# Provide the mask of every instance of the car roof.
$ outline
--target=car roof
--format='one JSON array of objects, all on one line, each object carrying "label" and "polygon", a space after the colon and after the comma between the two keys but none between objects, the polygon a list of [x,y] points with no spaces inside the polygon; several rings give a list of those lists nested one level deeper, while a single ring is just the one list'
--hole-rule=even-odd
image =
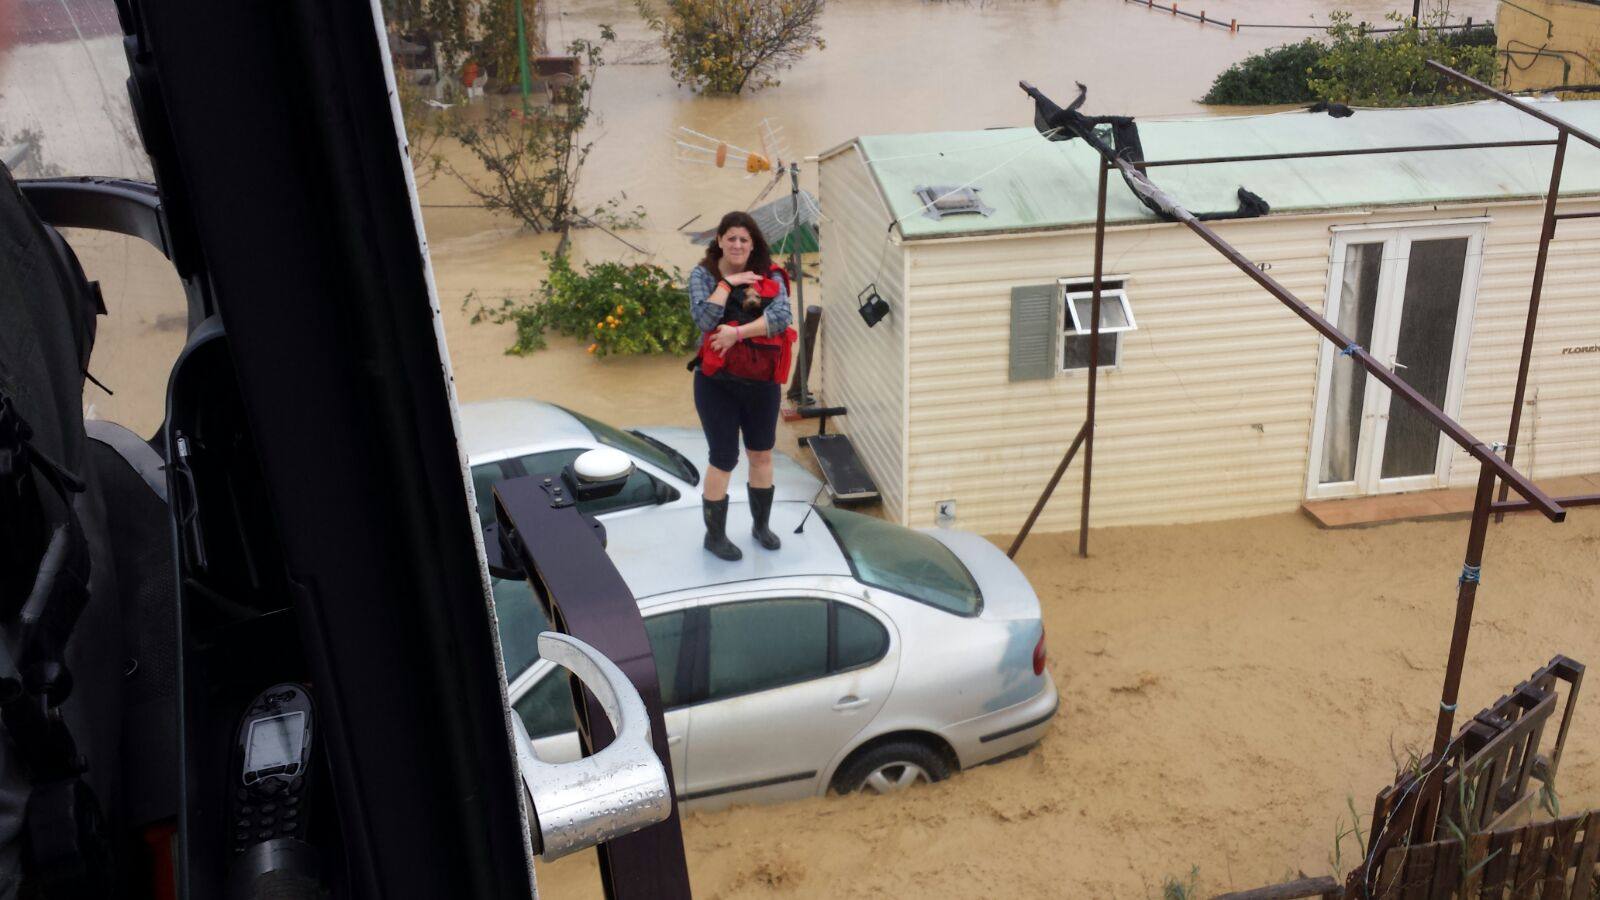
[{"label": "car roof", "polygon": [[527,447],[560,444],[591,446],[595,439],[589,428],[568,412],[554,405],[540,401],[523,399],[501,399],[460,405],[461,437],[470,463]]},{"label": "car roof", "polygon": [[726,533],[744,551],[741,561],[725,562],[703,549],[704,526],[701,510],[694,508],[662,509],[605,520],[608,554],[636,598],[642,599],[681,590],[762,579],[812,575],[852,575],[849,565],[825,522],[812,513],[800,535],[793,532],[810,505],[803,502],[775,502],[769,525],[784,543],[778,551],[765,551],[751,538],[749,504],[731,503]]}]

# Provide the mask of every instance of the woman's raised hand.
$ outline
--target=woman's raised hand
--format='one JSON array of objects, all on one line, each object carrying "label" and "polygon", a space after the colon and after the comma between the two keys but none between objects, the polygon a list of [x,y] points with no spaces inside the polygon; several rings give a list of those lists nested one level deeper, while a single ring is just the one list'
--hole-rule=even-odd
[{"label": "woman's raised hand", "polygon": [[723,280],[730,284],[735,286],[744,285],[750,285],[760,280],[763,276],[755,272],[744,271],[725,276]]}]

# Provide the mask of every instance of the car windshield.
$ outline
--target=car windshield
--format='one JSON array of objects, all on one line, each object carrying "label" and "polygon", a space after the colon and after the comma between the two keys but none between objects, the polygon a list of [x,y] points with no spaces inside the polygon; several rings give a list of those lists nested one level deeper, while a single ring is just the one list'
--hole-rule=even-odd
[{"label": "car windshield", "polygon": [[897,593],[959,615],[974,616],[982,609],[982,598],[978,587],[968,571],[947,547],[925,534],[878,519],[832,507],[817,507],[817,513],[825,522],[846,556],[856,578],[863,583]]},{"label": "car windshield", "polygon": [[561,407],[589,428],[597,441],[643,459],[673,474],[692,485],[699,483],[699,474],[695,467],[680,454],[665,445],[639,434],[626,432],[572,410]]}]

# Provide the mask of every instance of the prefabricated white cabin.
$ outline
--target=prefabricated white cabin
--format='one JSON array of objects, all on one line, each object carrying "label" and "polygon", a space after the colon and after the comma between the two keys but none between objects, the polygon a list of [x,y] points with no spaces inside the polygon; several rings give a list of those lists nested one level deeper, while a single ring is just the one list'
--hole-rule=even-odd
[{"label": "prefabricated white cabin", "polygon": [[[888,517],[917,527],[934,524],[942,507],[964,528],[997,535],[1017,530],[1084,418],[1089,314],[1072,315],[1092,271],[1098,157],[1080,141],[1048,142],[1029,128],[863,137],[830,150],[821,158],[822,397],[849,410],[839,422],[879,485]],[[1103,326],[1128,328],[1102,337],[1091,526],[1176,523],[1292,511],[1306,500],[1472,485],[1478,468],[1300,320],[1182,225],[1159,221],[1113,173],[1108,195]],[[1155,168],[1151,177],[1195,213],[1234,210],[1242,186],[1270,203],[1270,216],[1213,222],[1219,233],[1486,441],[1505,441],[1553,154],[1549,145]],[[1562,220],[1551,247],[1515,464],[1536,479],[1600,471],[1600,217]],[[1555,129],[1502,104],[1487,102],[1437,108],[1362,110],[1343,120],[1307,112],[1139,123],[1147,160],[1355,148],[1554,139]],[[1560,212],[1600,212],[1600,151],[1574,140],[1566,153]],[[1077,528],[1080,458],[1036,527],[1045,531]],[[1553,102],[1540,107],[1580,127],[1600,132],[1600,102]],[[868,288],[889,305],[889,314],[870,328],[856,310]]]}]

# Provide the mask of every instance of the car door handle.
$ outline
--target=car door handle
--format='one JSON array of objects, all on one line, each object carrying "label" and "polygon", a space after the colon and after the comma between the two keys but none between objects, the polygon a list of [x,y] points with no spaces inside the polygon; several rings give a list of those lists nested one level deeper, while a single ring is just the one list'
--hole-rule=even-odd
[{"label": "car door handle", "polygon": [[681,743],[683,739],[681,735],[669,735],[667,740],[668,746],[675,746]]},{"label": "car door handle", "polygon": [[633,832],[666,819],[673,807],[665,768],[653,749],[647,708],[634,686],[614,663],[587,643],[565,634],[544,631],[537,639],[540,656],[571,671],[601,703],[617,738],[594,755],[564,764],[546,764],[536,757],[522,718],[513,711],[507,712],[516,738],[516,756],[526,798],[537,818],[536,851],[547,861]]},{"label": "car door handle", "polygon": [[858,698],[853,695],[847,695],[836,702],[831,708],[836,711],[846,711],[856,709],[864,706],[870,703],[870,698]]}]

